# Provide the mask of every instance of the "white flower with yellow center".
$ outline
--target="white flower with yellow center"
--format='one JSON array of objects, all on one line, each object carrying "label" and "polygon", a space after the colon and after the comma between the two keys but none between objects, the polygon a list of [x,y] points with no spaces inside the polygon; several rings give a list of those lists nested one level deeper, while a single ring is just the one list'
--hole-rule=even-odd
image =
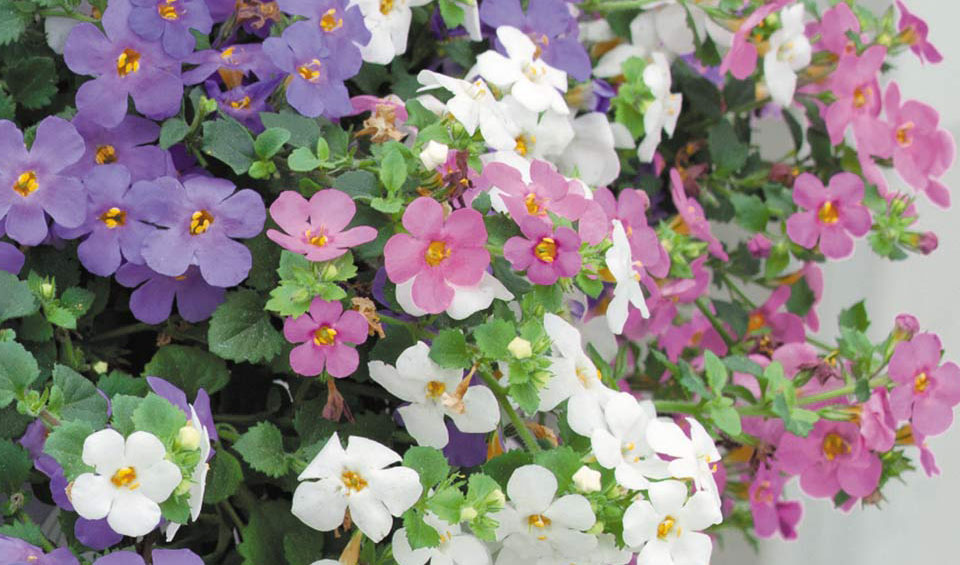
[{"label": "white flower with yellow center", "polygon": [[421,497],[422,489],[418,474],[413,470],[402,466],[388,467],[403,460],[401,456],[392,450],[374,441],[358,436],[350,436],[346,450],[342,447],[337,433],[334,434],[298,478],[301,482],[293,496],[292,513],[307,525],[320,531],[332,531],[343,523],[348,508],[352,522],[368,537],[375,542],[381,541],[391,530],[394,516],[399,517]]},{"label": "white flower with yellow center", "polygon": [[604,427],[595,429],[591,437],[591,446],[598,463],[607,469],[614,469],[617,483],[626,488],[636,490],[646,489],[650,483],[649,478],[661,479],[670,477],[666,462],[658,458],[647,442],[646,433],[648,425],[657,418],[653,403],[649,401],[638,401],[630,394],[622,392],[612,397],[604,407]]},{"label": "white flower with yellow center", "polygon": [[497,565],[517,565],[523,563],[542,565],[572,562],[594,550],[598,543],[597,538],[585,532],[595,524],[596,518],[587,499],[580,495],[572,494],[555,499],[558,481],[550,471],[540,465],[526,465],[515,470],[507,484],[508,501],[503,509],[490,515],[499,523],[496,532],[497,540],[502,542],[503,546],[496,560]]},{"label": "white flower with yellow center", "polygon": [[672,477],[680,479],[692,479],[698,491],[709,492],[715,499],[718,507],[720,502],[719,494],[714,475],[720,460],[720,455],[713,440],[701,424],[695,419],[688,417],[686,421],[689,427],[689,436],[674,421],[661,419],[650,422],[646,431],[647,444],[656,452],[673,458],[668,464],[668,471]]},{"label": "white flower with yellow center", "polygon": [[505,95],[500,103],[510,133],[513,137],[512,142],[502,146],[491,146],[497,150],[513,151],[528,160],[541,159],[560,155],[574,137],[574,131],[569,117],[547,109],[542,115],[528,109],[512,95]]},{"label": "white flower with yellow center", "polygon": [[774,102],[785,107],[792,103],[797,83],[797,72],[810,64],[812,56],[812,48],[806,35],[803,20],[805,13],[805,6],[801,3],[784,8],[780,13],[781,28],[772,34],[769,41],[769,49],[764,57],[764,79]]},{"label": "white flower with yellow center", "polygon": [[567,91],[567,77],[565,72],[548,65],[539,56],[537,47],[530,38],[519,29],[509,26],[497,27],[497,36],[507,53],[507,57],[492,49],[478,55],[476,65],[470,74],[477,74],[490,83],[510,93],[527,109],[537,113],[550,109],[560,114],[566,115],[570,112],[562,93]]},{"label": "white flower with yellow center", "polygon": [[434,109],[451,114],[465,129],[472,136],[479,127],[483,139],[492,147],[512,147],[513,137],[508,129],[508,121],[486,82],[479,78],[469,81],[459,79],[424,69],[418,74],[417,78],[422,87],[419,91],[426,91],[442,88],[454,95],[444,104]]},{"label": "white flower with yellow center", "polygon": [[665,481],[651,484],[648,490],[649,500],[638,500],[632,503],[623,516],[623,539],[628,546],[639,550],[637,564],[675,565],[709,565],[712,546],[711,538],[700,531],[722,521],[720,509],[710,493],[699,491],[689,498],[687,485],[678,481]]},{"label": "white flower with yellow center", "polygon": [[167,500],[182,480],[181,472],[177,465],[165,459],[166,451],[162,442],[154,435],[140,430],[125,438],[115,430],[105,429],[92,434],[85,439],[82,452],[82,461],[95,469],[94,473],[82,473],[73,483],[69,491],[70,499],[76,511],[81,517],[92,520],[106,519],[109,526],[119,534],[134,537],[147,534],[159,524],[161,517],[159,504]]},{"label": "white flower with yellow center", "polygon": [[423,565],[428,562],[432,565],[489,565],[491,561],[490,554],[485,544],[473,535],[463,532],[459,524],[451,524],[442,520],[432,513],[427,513],[424,517],[424,521],[436,530],[440,538],[440,543],[437,547],[421,548],[415,550],[411,548],[405,529],[401,528],[394,533],[392,540],[393,557],[399,565]]},{"label": "white flower with yellow center", "polygon": [[[504,285],[490,273],[484,272],[479,282],[472,286],[460,286],[447,282],[454,289],[454,297],[450,304],[444,312],[454,320],[464,320],[475,313],[489,308],[495,299],[506,301],[511,301],[514,297]],[[426,311],[418,307],[413,301],[413,290],[414,278],[396,286],[395,296],[399,305],[408,314],[418,317],[428,315]]]},{"label": "white flower with yellow center", "polygon": [[427,5],[432,0],[355,0],[355,4],[359,7],[364,17],[364,22],[371,34],[371,38],[367,46],[361,46],[361,53],[364,61],[377,64],[389,64],[395,56],[405,53],[407,45],[407,40],[412,19],[412,7]]},{"label": "white flower with yellow center", "polygon": [[619,220],[613,220],[613,231],[612,236],[613,246],[606,251],[605,258],[606,265],[616,282],[612,299],[608,305],[606,314],[609,330],[615,334],[621,334],[629,313],[629,306],[632,305],[640,311],[643,318],[649,318],[650,314],[639,281],[639,277],[635,271],[630,244],[622,224]]},{"label": "white flower with yellow center", "polygon": [[442,449],[450,441],[444,419],[448,416],[460,431],[468,433],[486,433],[494,430],[499,423],[500,413],[497,401],[491,390],[484,386],[469,386],[470,378],[465,378],[461,370],[441,368],[429,358],[430,348],[423,342],[418,342],[401,353],[394,367],[379,361],[369,362],[369,371],[371,378],[396,397],[410,403],[398,409],[408,432],[421,445]]}]

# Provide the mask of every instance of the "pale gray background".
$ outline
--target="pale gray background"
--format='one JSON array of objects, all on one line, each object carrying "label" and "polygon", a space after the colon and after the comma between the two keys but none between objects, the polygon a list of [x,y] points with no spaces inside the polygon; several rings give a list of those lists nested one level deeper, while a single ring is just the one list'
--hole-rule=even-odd
[{"label": "pale gray background", "polygon": [[[725,547],[716,552],[713,565],[815,565],[960,564],[960,422],[949,431],[928,441],[935,454],[943,475],[930,479],[921,472],[910,474],[906,484],[893,483],[884,491],[888,498],[881,508],[858,508],[847,514],[834,509],[828,501],[805,498],[805,513],[797,541],[765,540],[756,554],[735,534],[725,535]],[[865,297],[872,324],[871,337],[882,339],[898,312],[915,313],[924,328],[940,334],[949,360],[960,361],[960,281],[957,260],[960,255],[960,190],[953,190],[954,208],[945,212],[920,199],[920,225],[939,234],[940,248],[930,256],[911,256],[907,261],[892,263],[874,256],[864,241],[859,242],[855,256],[848,261],[829,264],[825,270],[825,295],[820,307],[822,326],[821,337],[831,338],[836,330],[835,317],[841,309]],[[936,107],[941,115],[941,125],[960,137],[960,0],[904,0],[908,8],[929,22],[931,39],[946,59],[938,65],[922,65],[912,53],[900,56],[890,77],[899,82],[905,99],[914,98]],[[960,166],[946,175],[945,184],[952,189],[960,188]],[[891,5],[890,0],[859,1],[878,9]],[[903,186],[896,180],[890,187]]]}]

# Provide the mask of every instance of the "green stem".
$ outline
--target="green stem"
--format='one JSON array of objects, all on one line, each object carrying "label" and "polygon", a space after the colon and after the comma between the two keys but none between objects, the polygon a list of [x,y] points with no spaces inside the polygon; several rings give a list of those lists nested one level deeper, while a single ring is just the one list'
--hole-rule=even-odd
[{"label": "green stem", "polygon": [[477,372],[494,394],[500,405],[507,414],[512,424],[528,451],[535,453],[541,451],[540,447],[536,440],[510,403],[505,390],[499,384],[492,376],[482,370]]},{"label": "green stem", "polygon": [[579,5],[581,10],[588,11],[609,12],[636,9],[641,8],[658,0],[592,0]]},{"label": "green stem", "polygon": [[[830,391],[798,398],[798,405],[806,405],[818,403],[854,393],[856,389],[856,382]],[[888,376],[882,376],[868,380],[868,386],[871,391],[875,388],[882,386],[887,386],[891,381]]]},{"label": "green stem", "polygon": [[817,347],[826,351],[831,351],[835,348],[817,339],[811,337],[807,337],[806,340],[809,343]]},{"label": "green stem", "polygon": [[707,318],[716,331],[718,332],[728,348],[732,348],[736,342],[728,332],[721,321],[711,311],[705,297],[700,297],[696,299],[695,303],[698,308]]},{"label": "green stem", "polygon": [[744,302],[752,309],[756,309],[757,307],[756,303],[745,294],[730,278],[725,272],[719,272],[719,278],[723,281],[727,288]]},{"label": "green stem", "polygon": [[88,340],[92,342],[101,341],[150,330],[152,330],[153,326],[143,323],[136,323],[129,325],[120,327],[110,331],[100,333]]},{"label": "green stem", "polygon": [[237,529],[242,531],[245,527],[243,522],[239,515],[230,503],[225,501],[218,504],[218,507],[225,513],[226,513],[231,520],[237,528]]},{"label": "green stem", "polygon": [[93,23],[97,24],[101,22],[99,19],[76,12],[60,10],[49,9],[47,10],[41,10],[36,13],[40,16],[47,17],[57,17],[74,19],[79,21]]}]

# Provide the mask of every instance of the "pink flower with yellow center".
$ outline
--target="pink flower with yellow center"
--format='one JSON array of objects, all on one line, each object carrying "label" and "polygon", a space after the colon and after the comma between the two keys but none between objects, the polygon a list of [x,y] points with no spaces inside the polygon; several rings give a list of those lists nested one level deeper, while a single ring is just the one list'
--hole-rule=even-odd
[{"label": "pink flower with yellow center", "polygon": [[267,236],[279,245],[292,252],[302,254],[312,261],[328,261],[341,256],[350,248],[372,241],[377,235],[377,230],[368,226],[359,226],[347,229],[356,212],[356,207],[349,195],[338,190],[329,189],[317,192],[308,201],[296,191],[284,191],[270,207],[271,217],[286,233],[271,229],[267,231]]},{"label": "pink flower with yellow center", "polygon": [[940,358],[942,346],[938,337],[930,333],[921,333],[908,342],[898,343],[890,360],[889,375],[898,385],[890,392],[890,404],[894,417],[900,420],[910,419],[914,430],[924,436],[937,435],[947,430],[953,421],[953,407],[960,403],[960,367],[951,362],[941,364]]},{"label": "pink flower with yellow center", "polygon": [[289,317],[285,320],[283,330],[285,338],[292,343],[300,343],[290,353],[290,364],[294,371],[303,376],[316,376],[324,371],[336,378],[344,378],[353,373],[359,365],[359,356],[356,350],[347,344],[363,344],[368,336],[368,325],[366,319],[359,313],[353,310],[344,311],[341,303],[337,301],[329,302],[315,296],[312,302],[308,313],[295,317]]},{"label": "pink flower with yellow center", "polygon": [[567,227],[560,227],[555,230],[549,225],[542,222],[535,218],[525,218],[519,223],[523,235],[510,238],[504,245],[504,256],[516,271],[527,271],[527,277],[536,284],[552,285],[561,277],[573,277],[579,272],[582,261],[579,251],[581,240],[574,231]]},{"label": "pink flower with yellow center", "polygon": [[879,482],[882,466],[878,457],[867,448],[856,424],[849,422],[835,422],[820,420],[805,439],[787,432],[783,435],[775,456],[785,472],[800,475],[800,485],[804,492],[813,497],[833,497],[840,489],[855,498],[865,497],[873,493]]},{"label": "pink flower with yellow center", "polygon": [[803,209],[787,219],[787,233],[791,240],[805,248],[812,249],[819,243],[821,252],[827,257],[833,259],[842,259],[850,256],[854,248],[853,237],[862,237],[871,229],[872,221],[869,211],[863,206],[864,184],[861,178],[851,173],[845,172],[833,176],[826,188],[814,174],[806,173],[796,179],[793,191],[794,202]]}]

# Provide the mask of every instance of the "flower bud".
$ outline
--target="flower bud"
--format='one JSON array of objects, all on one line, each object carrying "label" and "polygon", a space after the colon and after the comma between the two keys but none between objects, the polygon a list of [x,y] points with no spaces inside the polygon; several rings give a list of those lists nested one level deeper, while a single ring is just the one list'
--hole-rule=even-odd
[{"label": "flower bud", "polygon": [[98,374],[102,375],[106,373],[109,368],[108,364],[104,361],[99,361],[94,363],[92,369]]},{"label": "flower bud", "polygon": [[175,495],[181,495],[185,494],[190,491],[190,490],[193,485],[193,481],[189,478],[184,478],[178,485],[175,490]]},{"label": "flower bud", "polygon": [[501,508],[505,506],[506,498],[502,490],[498,488],[489,494],[484,501],[486,503],[492,508]]},{"label": "flower bud", "polygon": [[429,170],[434,170],[445,162],[448,156],[449,148],[447,145],[431,140],[426,145],[420,155],[420,159],[425,168]]},{"label": "flower bud", "polygon": [[461,509],[460,516],[460,522],[466,521],[467,522],[471,521],[477,517],[479,512],[471,506],[468,506]]},{"label": "flower bud", "polygon": [[916,317],[910,314],[901,314],[895,317],[895,325],[892,338],[896,341],[907,341],[913,338],[920,330],[920,324]]},{"label": "flower bud", "polygon": [[508,344],[507,348],[514,357],[518,359],[524,359],[530,357],[532,354],[532,347],[530,342],[520,337],[516,337]]},{"label": "flower bud", "polygon": [[586,466],[582,466],[572,477],[573,482],[580,491],[586,493],[597,492],[601,490],[601,473]]},{"label": "flower bud", "polygon": [[917,247],[922,254],[927,255],[938,249],[938,238],[936,234],[928,231],[920,236]]},{"label": "flower bud", "polygon": [[772,242],[762,234],[757,233],[747,243],[747,247],[752,256],[756,258],[765,258],[769,256],[772,246]]},{"label": "flower bud", "polygon": [[193,425],[187,424],[179,429],[176,444],[187,450],[195,450],[199,448],[200,440],[200,433]]},{"label": "flower bud", "polygon": [[50,299],[54,298],[55,291],[55,287],[53,283],[47,282],[41,283],[40,289],[42,298],[46,299]]}]

